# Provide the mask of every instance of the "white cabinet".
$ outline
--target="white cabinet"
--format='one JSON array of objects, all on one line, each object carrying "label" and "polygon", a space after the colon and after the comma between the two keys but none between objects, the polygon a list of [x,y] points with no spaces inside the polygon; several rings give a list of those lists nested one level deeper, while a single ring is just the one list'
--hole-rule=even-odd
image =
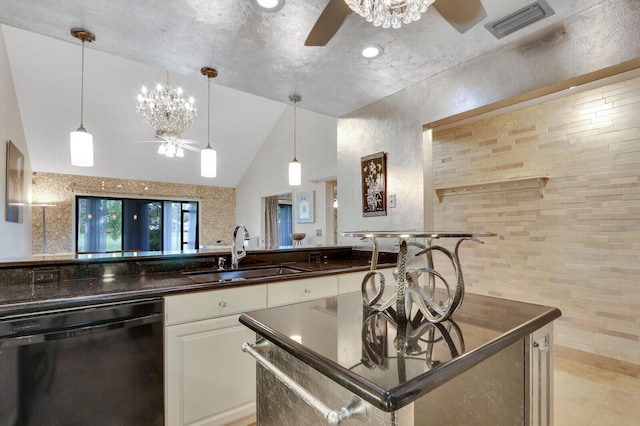
[{"label": "white cabinet", "polygon": [[167,426],[183,426],[246,425],[255,422],[255,360],[241,351],[242,343],[255,341],[255,334],[238,322],[239,314],[248,311],[314,300],[360,290],[360,284],[365,273],[361,271],[346,274],[322,276],[240,287],[189,293],[165,297],[165,422]]},{"label": "white cabinet", "polygon": [[165,326],[171,325],[239,313],[260,309],[266,307],[266,285],[254,285],[249,286],[197,292],[165,297]]},{"label": "white cabinet", "polygon": [[266,285],[257,285],[230,289],[223,289],[165,297],[166,326],[165,332],[165,422],[167,426],[187,425],[200,426],[227,425],[234,422],[238,424],[249,424],[255,422],[255,361],[242,353],[240,348],[243,342],[255,340],[255,334],[238,322],[239,313],[266,307]]},{"label": "white cabinet", "polygon": [[337,275],[328,275],[319,277],[287,281],[268,284],[268,307],[278,306],[308,301],[328,297],[335,296],[338,294],[337,279]]}]

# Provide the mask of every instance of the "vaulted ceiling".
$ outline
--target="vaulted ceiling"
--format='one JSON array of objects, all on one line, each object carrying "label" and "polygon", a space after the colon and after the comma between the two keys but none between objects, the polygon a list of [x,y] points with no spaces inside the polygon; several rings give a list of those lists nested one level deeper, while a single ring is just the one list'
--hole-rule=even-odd
[{"label": "vaulted ceiling", "polygon": [[[485,53],[553,24],[602,2],[598,0],[547,0],[555,14],[506,37],[497,40],[484,25],[530,4],[531,0],[481,0],[488,17],[462,35],[432,8],[418,21],[397,29],[376,28],[355,13],[350,14],[332,39],[325,46],[305,47],[305,40],[329,0],[287,0],[283,8],[273,14],[263,11],[250,0],[177,0],[162,2],[147,0],[126,1],[120,0],[3,0],[0,4],[0,23],[10,26],[3,29],[26,134],[30,149],[34,170],[74,173],[67,165],[67,132],[78,125],[79,42],[68,33],[72,27],[83,27],[96,34],[96,42],[87,45],[87,64],[86,68],[87,124],[93,119],[90,130],[109,142],[102,155],[114,152],[138,165],[149,150],[131,142],[153,139],[153,132],[134,113],[135,97],[141,85],[152,85],[165,80],[165,71],[169,71],[171,80],[196,97],[203,118],[206,110],[206,79],[200,73],[200,67],[210,66],[219,70],[213,92],[214,132],[229,145],[219,155],[229,167],[221,170],[213,185],[236,186],[246,168],[289,103],[288,96],[295,92],[303,96],[299,107],[334,117],[339,117]],[[178,176],[174,179],[187,183],[204,183],[199,177],[187,177],[190,166],[174,162],[161,165],[165,174]],[[197,120],[184,136],[206,142],[206,120]],[[384,55],[375,59],[365,59],[360,54],[362,47],[375,43],[384,49]],[[104,176],[108,172],[98,169],[92,173]],[[89,107],[99,99],[100,106]]]}]

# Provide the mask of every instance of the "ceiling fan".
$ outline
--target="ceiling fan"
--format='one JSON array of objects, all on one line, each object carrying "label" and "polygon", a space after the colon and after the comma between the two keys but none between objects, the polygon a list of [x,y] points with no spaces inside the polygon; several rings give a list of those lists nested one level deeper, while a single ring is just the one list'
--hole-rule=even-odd
[{"label": "ceiling fan", "polygon": [[196,152],[200,152],[200,148],[191,145],[200,143],[198,141],[190,139],[182,139],[179,133],[173,132],[167,132],[160,130],[156,130],[155,136],[158,140],[142,141],[137,141],[140,143],[157,143],[161,144],[158,148],[158,153],[169,157],[184,157],[184,150],[190,150]]},{"label": "ceiling fan", "polygon": [[[432,5],[444,19],[452,25],[455,29],[461,33],[465,32],[481,21],[487,16],[483,6],[480,0],[437,0]],[[351,8],[345,0],[329,0],[328,4],[314,25],[305,42],[305,46],[322,46],[326,45],[339,29],[347,16],[353,12]]]}]

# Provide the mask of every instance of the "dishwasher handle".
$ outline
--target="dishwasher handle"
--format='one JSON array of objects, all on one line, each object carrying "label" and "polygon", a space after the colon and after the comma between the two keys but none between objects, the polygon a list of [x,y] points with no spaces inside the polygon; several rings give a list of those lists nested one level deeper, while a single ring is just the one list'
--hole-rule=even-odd
[{"label": "dishwasher handle", "polygon": [[34,333],[26,335],[21,335],[0,339],[0,348],[7,347],[16,347],[51,341],[73,338],[93,334],[105,332],[116,329],[123,329],[136,327],[160,321],[164,318],[162,313],[153,313],[145,315],[133,317],[120,318],[111,321],[83,324],[63,329],[50,331],[42,333]]},{"label": "dishwasher handle", "polygon": [[302,386],[255,350],[258,344],[243,343],[242,350],[255,358],[257,362],[273,375],[281,382],[295,393],[309,405],[320,413],[328,423],[334,425],[352,417],[361,419],[365,422],[368,418],[368,414],[366,404],[364,400],[353,394],[351,401],[344,407],[339,410],[333,410]]}]

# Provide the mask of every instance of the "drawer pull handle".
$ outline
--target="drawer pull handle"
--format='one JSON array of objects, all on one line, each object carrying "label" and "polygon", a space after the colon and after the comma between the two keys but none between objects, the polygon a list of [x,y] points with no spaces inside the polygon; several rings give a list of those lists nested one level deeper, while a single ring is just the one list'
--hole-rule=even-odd
[{"label": "drawer pull handle", "polygon": [[311,289],[308,288],[303,291],[308,294],[312,293],[311,292]]},{"label": "drawer pull handle", "polygon": [[219,307],[224,308],[228,305],[227,304],[225,301],[221,301],[220,303],[219,301]]},{"label": "drawer pull handle", "polygon": [[338,424],[347,419],[352,417],[366,422],[369,418],[369,414],[367,410],[367,404],[360,397],[353,395],[351,401],[344,407],[339,410],[333,410],[293,379],[264,357],[254,349],[262,344],[257,343],[251,344],[247,343],[243,343],[242,350],[256,359],[256,361],[272,374],[282,383],[305,401],[310,406],[319,412],[325,419],[328,423],[333,425]]}]

